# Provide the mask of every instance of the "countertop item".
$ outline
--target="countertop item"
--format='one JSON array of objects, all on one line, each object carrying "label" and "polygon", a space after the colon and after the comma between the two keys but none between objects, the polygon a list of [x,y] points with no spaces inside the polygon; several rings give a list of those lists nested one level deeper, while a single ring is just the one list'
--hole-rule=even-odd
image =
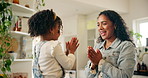
[{"label": "countertop item", "polygon": [[148,71],[146,72],[142,72],[134,71],[134,75],[139,75],[144,76],[148,76]]}]

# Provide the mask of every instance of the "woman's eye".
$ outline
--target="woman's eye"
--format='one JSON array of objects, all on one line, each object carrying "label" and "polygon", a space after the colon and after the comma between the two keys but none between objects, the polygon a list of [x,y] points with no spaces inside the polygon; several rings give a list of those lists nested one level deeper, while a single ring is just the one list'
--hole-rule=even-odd
[{"label": "woman's eye", "polygon": [[99,24],[96,25],[99,26]]},{"label": "woman's eye", "polygon": [[107,25],[107,23],[103,23],[103,25]]}]

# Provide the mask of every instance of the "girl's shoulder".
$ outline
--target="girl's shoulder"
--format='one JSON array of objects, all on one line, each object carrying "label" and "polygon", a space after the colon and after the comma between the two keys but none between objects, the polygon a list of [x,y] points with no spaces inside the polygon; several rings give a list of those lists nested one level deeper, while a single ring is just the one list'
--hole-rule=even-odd
[{"label": "girl's shoulder", "polygon": [[45,41],[45,45],[48,46],[52,47],[56,47],[57,45],[61,45],[61,44],[57,39],[56,41],[52,40],[53,41]]}]

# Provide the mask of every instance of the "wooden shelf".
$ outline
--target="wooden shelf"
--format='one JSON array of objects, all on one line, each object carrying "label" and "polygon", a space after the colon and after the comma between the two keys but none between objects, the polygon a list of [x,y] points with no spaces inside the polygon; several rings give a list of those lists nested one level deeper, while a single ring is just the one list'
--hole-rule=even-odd
[{"label": "wooden shelf", "polygon": [[16,31],[11,31],[12,34],[16,34],[25,36],[29,36],[29,34],[24,32]]}]

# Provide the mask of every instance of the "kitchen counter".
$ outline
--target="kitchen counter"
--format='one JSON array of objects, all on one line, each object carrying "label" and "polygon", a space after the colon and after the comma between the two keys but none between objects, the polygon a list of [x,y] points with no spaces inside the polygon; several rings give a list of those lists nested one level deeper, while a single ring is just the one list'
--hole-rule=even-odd
[{"label": "kitchen counter", "polygon": [[148,78],[148,72],[140,72],[134,71],[134,76],[131,78]]},{"label": "kitchen counter", "polygon": [[133,77],[131,78],[148,78],[148,76],[144,76],[138,75],[133,75]]},{"label": "kitchen counter", "polygon": [[134,75],[136,75],[147,76],[148,78],[148,72],[140,72],[134,71]]}]

